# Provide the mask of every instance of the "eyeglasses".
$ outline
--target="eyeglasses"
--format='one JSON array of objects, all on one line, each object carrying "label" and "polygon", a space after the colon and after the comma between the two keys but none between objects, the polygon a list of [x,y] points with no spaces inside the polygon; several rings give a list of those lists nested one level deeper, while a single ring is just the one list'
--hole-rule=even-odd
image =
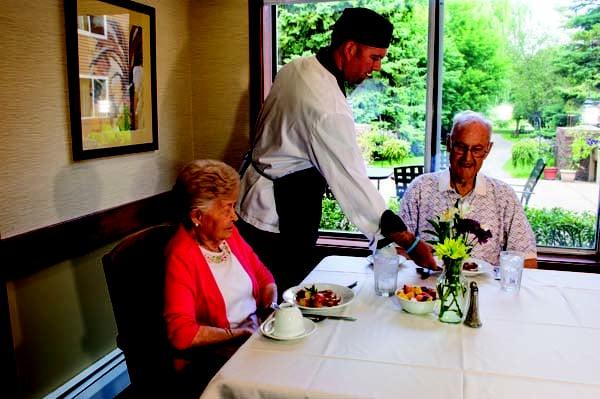
[{"label": "eyeglasses", "polygon": [[491,143],[486,146],[479,146],[481,145],[471,147],[459,142],[455,143],[451,142],[451,148],[457,155],[461,156],[470,151],[473,157],[477,158],[481,158],[485,156],[489,151]]}]

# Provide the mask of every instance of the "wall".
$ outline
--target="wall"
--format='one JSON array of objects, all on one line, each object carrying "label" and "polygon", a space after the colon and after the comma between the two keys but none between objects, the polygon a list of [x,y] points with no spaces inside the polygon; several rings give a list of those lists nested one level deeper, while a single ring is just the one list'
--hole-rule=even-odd
[{"label": "wall", "polygon": [[192,76],[192,89],[194,137],[194,153],[197,158],[211,158],[220,159],[238,168],[243,153],[248,149],[249,125],[249,45],[248,22],[248,2],[243,0],[203,0],[194,2],[190,13],[192,20],[191,24],[193,41],[191,48]]},{"label": "wall", "polygon": [[[193,131],[194,120],[202,119],[203,108],[192,110],[192,98],[206,94],[190,85],[191,75],[196,83],[203,75],[203,69],[192,74],[191,45],[201,46],[191,28],[191,16],[200,3],[192,0],[147,0],[141,2],[155,7],[157,19],[157,70],[159,151],[76,162],[72,162],[69,121],[63,0],[4,0],[0,19],[0,41],[3,52],[0,62],[0,106],[1,112],[0,147],[0,184],[0,235],[6,238],[148,197],[168,190],[172,185],[178,166],[194,157],[195,141],[207,141],[198,148],[214,145],[219,147],[214,156],[223,155],[225,150],[217,143],[226,142],[232,131],[223,123],[212,126],[213,139],[204,140],[204,129]],[[23,397],[39,397],[63,382],[114,347],[114,322],[100,261],[108,246],[78,259],[71,259],[22,279],[8,283],[8,292],[21,388]],[[226,93],[230,102],[239,103],[230,93]],[[224,120],[231,116],[228,112],[219,117]],[[218,109],[211,108],[212,114],[219,114]],[[211,67],[197,62],[206,69]]]}]

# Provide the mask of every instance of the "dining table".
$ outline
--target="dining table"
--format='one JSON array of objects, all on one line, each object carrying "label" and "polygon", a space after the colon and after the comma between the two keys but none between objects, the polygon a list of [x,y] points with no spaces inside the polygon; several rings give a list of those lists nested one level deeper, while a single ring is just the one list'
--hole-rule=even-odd
[{"label": "dining table", "polygon": [[[330,256],[323,259],[301,284],[328,283],[346,286],[358,281],[353,289],[355,296],[347,305],[336,310],[336,314],[355,317],[355,321],[328,319],[317,322],[315,332],[298,340],[274,340],[258,332],[251,336],[214,377],[201,395],[201,399],[220,398],[433,398],[456,399],[533,398],[557,398],[600,399],[600,274],[532,269],[523,270],[521,289],[517,292],[504,292],[491,271],[467,278],[478,285],[478,312],[482,325],[479,329],[462,324],[440,323],[435,313],[416,315],[405,312],[392,298],[375,295],[372,263],[366,257]],[[436,287],[437,274],[424,279],[416,272],[416,265],[410,260],[399,265],[398,286],[406,284]]]}]

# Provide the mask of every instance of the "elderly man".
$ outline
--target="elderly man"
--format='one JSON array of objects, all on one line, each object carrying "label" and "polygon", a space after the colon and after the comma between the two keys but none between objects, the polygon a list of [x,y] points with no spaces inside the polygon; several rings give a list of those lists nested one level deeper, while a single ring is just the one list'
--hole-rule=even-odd
[{"label": "elderly man", "polygon": [[465,111],[455,116],[451,132],[447,144],[450,160],[450,169],[434,173],[425,174],[415,179],[408,188],[402,200],[400,215],[410,229],[427,240],[430,236],[423,231],[431,229],[430,220],[455,204],[459,199],[470,207],[468,217],[479,221],[482,227],[491,231],[493,237],[484,244],[475,246],[472,255],[493,264],[498,264],[500,250],[515,250],[525,253],[525,267],[537,267],[536,243],[534,235],[520,203],[513,189],[506,183],[478,173],[493,144],[491,140],[492,127],[490,122],[480,114],[472,111]]},{"label": "elderly man", "polygon": [[278,74],[259,116],[256,138],[250,156],[250,164],[243,174],[240,199],[237,208],[240,218],[238,226],[242,234],[273,273],[280,288],[284,289],[301,281],[313,265],[313,250],[316,243],[321,215],[321,203],[325,188],[329,186],[346,215],[370,240],[373,247],[383,244],[383,238],[408,250],[410,256],[418,263],[427,267],[436,267],[429,247],[407,231],[401,219],[386,208],[385,202],[368,178],[363,158],[357,144],[353,116],[345,96],[345,83],[358,84],[380,69],[392,37],[393,26],[385,18],[371,10],[363,8],[347,8],[333,26],[331,45],[320,50],[316,56],[298,58],[287,64]]}]

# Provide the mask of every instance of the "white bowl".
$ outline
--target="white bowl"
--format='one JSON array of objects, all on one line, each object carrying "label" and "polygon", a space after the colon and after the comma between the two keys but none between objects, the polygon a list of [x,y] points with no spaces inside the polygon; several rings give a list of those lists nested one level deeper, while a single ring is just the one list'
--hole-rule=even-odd
[{"label": "white bowl", "polygon": [[[335,310],[343,308],[353,301],[355,295],[353,290],[347,287],[341,285],[325,283],[308,283],[289,288],[282,295],[283,300],[297,306],[301,309],[313,312],[318,312]],[[341,299],[340,303],[337,305],[329,307],[322,307],[318,308],[299,305],[296,301],[296,293],[301,290],[313,286],[313,284],[318,291],[327,290],[331,290],[337,294]]]},{"label": "white bowl", "polygon": [[439,302],[439,299],[434,300],[430,301],[426,301],[422,302],[410,300],[406,300],[396,295],[392,296],[392,300],[405,311],[412,314],[427,314],[433,312],[436,306]]}]

